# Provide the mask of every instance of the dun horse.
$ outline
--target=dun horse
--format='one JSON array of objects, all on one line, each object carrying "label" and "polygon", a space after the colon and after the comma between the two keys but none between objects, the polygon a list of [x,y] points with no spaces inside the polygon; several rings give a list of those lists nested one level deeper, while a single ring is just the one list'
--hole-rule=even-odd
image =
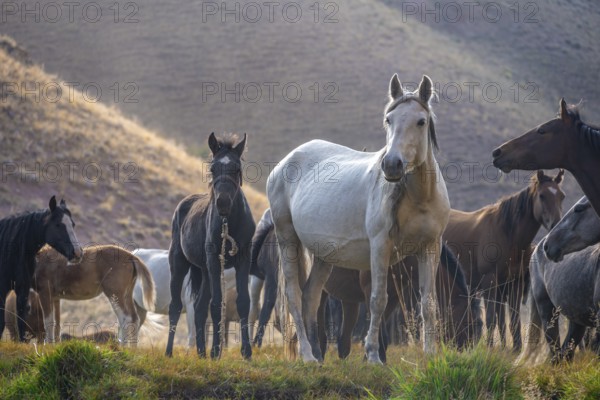
[{"label": "dun horse", "polygon": [[521,136],[505,143],[493,151],[493,162],[496,167],[507,173],[514,169],[529,170],[563,168],[571,172],[585,193],[596,212],[600,214],[600,160],[600,128],[591,126],[582,121],[577,106],[567,106],[565,100],[561,98],[558,117],[535,127]]},{"label": "dun horse", "polygon": [[[219,358],[221,353],[220,330],[222,303],[222,291],[220,283],[221,269],[220,255],[225,247],[224,262],[226,268],[234,267],[236,272],[237,307],[240,318],[242,346],[241,351],[243,357],[249,359],[252,353],[248,330],[249,297],[248,288],[248,281],[250,262],[250,246],[255,225],[248,203],[241,189],[242,181],[242,167],[241,160],[247,137],[235,145],[235,137],[217,139],[213,132],[207,140],[213,156],[210,168],[212,179],[209,193],[190,195],[181,201],[175,211],[172,223],[172,241],[169,251],[169,261],[171,272],[171,303],[169,307],[169,333],[166,354],[171,357],[176,328],[182,309],[181,292],[185,276],[190,273],[194,301],[197,351],[200,357],[206,357],[205,330],[209,304],[214,327],[211,358]],[[237,244],[237,253],[231,245]],[[226,227],[229,235],[224,237]]]},{"label": "dun horse", "polygon": [[[435,278],[441,250],[441,235],[446,225],[450,208],[445,184],[434,156],[436,145],[434,118],[429,102],[433,93],[431,79],[425,75],[415,93],[404,90],[396,74],[390,81],[389,100],[384,112],[386,147],[375,153],[362,152],[321,140],[314,140],[295,149],[274,168],[267,181],[267,190],[280,251],[286,298],[297,332],[302,360],[306,362],[322,361],[317,330],[317,311],[322,291],[333,265],[371,271],[373,286],[370,308],[372,316],[366,342],[367,357],[370,362],[379,363],[379,334],[381,318],[387,302],[387,274],[389,266],[409,255],[416,254],[419,261],[419,287],[425,305],[422,309],[424,324],[424,348],[426,352],[435,352]],[[304,248],[314,255],[314,262],[307,281],[302,290],[301,276],[305,270]]]},{"label": "dun horse", "polygon": [[496,203],[472,212],[451,211],[449,221],[443,238],[459,258],[464,268],[466,277],[472,293],[482,292],[486,311],[486,322],[488,330],[488,343],[492,345],[495,326],[499,323],[501,342],[505,346],[506,338],[505,313],[505,303],[509,303],[510,325],[515,351],[520,351],[521,345],[520,306],[527,283],[528,264],[531,253],[531,244],[542,224],[548,231],[560,220],[562,213],[561,208],[564,195],[560,187],[563,175],[562,169],[554,179],[540,171],[532,178],[528,187]]},{"label": "dun horse", "polygon": [[0,220],[0,338],[5,328],[5,300],[9,291],[14,288],[17,298],[17,324],[20,341],[25,340],[27,304],[35,270],[35,257],[39,250],[47,243],[70,260],[80,259],[82,255],[82,250],[75,235],[71,213],[62,199],[58,206],[54,195],[50,200],[48,210],[25,213]]},{"label": "dun horse", "polygon": [[75,300],[86,300],[94,298],[104,293],[118,318],[119,326],[118,338],[121,343],[137,344],[138,333],[140,324],[133,301],[133,291],[137,278],[141,280],[146,306],[151,307],[154,303],[154,283],[151,275],[144,263],[125,249],[110,245],[86,247],[82,260],[73,265],[67,265],[67,260],[52,248],[45,248],[38,254],[34,285],[43,307],[47,340],[52,343],[60,334],[60,299]]}]

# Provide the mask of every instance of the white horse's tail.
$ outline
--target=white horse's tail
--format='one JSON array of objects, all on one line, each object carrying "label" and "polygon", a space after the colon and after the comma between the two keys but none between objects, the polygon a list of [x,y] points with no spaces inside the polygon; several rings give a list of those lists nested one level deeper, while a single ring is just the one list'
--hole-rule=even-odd
[{"label": "white horse's tail", "polygon": [[[280,319],[280,330],[282,334],[284,343],[284,354],[287,359],[294,360],[298,357],[298,340],[293,319],[289,311],[288,300],[286,293],[286,287],[287,283],[282,271],[281,258],[281,254],[279,254],[278,283],[278,288],[276,306]],[[303,288],[308,278],[309,273],[307,264],[307,259],[304,248],[301,243],[298,243],[298,275],[300,288]]]},{"label": "white horse's tail", "polygon": [[137,274],[137,279],[141,280],[141,286],[143,294],[143,305],[146,310],[150,311],[154,311],[155,307],[156,293],[155,286],[152,275],[148,268],[142,260],[136,256],[132,256],[132,260],[131,261],[134,267]]}]

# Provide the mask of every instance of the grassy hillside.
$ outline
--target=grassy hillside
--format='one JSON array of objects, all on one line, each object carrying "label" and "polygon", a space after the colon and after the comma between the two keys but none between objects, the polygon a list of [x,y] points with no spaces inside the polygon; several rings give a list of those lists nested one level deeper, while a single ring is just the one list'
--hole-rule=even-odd
[{"label": "grassy hillside", "polygon": [[[208,186],[206,174],[208,170],[203,160],[189,155],[184,149],[146,129],[139,124],[123,116],[116,108],[86,101],[81,92],[74,91],[70,100],[64,83],[35,65],[27,65],[8,55],[5,50],[0,50],[0,77],[4,90],[0,105],[0,158],[2,162],[2,185],[0,189],[0,214],[5,215],[26,210],[46,207],[50,195],[57,194],[67,200],[77,225],[78,238],[85,244],[94,243],[132,244],[137,247],[152,247],[167,248],[170,242],[170,220],[177,204],[186,194],[206,191]],[[245,192],[257,217],[266,207],[266,197],[245,185]],[[27,95],[23,90],[36,87],[42,88]],[[207,140],[209,131],[201,133],[202,140]],[[5,44],[10,47],[10,38],[3,38]],[[59,84],[64,90],[61,95],[57,90]]]},{"label": "grassy hillside", "polygon": [[[446,168],[452,205],[462,209],[475,209],[523,186],[526,176],[499,178],[490,166],[490,152],[497,144],[555,115],[559,96],[564,95],[573,103],[584,97],[587,103],[586,117],[591,121],[600,121],[595,111],[600,104],[600,91],[593,80],[600,55],[598,29],[593,29],[600,7],[584,1],[533,3],[538,9],[526,9],[531,2],[521,2],[515,23],[514,1],[482,2],[469,22],[467,6],[462,7],[463,18],[454,22],[446,1],[399,2],[375,0],[353,0],[320,4],[318,16],[310,3],[302,4],[302,16],[295,22],[292,8],[283,11],[289,1],[282,1],[272,16],[264,7],[256,23],[246,0],[225,2],[229,11],[239,6],[239,13],[225,15],[220,1],[217,10],[202,9],[207,2],[193,1],[178,5],[152,0],[120,12],[116,22],[109,0],[96,2],[105,11],[100,21],[89,23],[78,13],[72,23],[64,17],[55,23],[25,21],[10,15],[1,29],[15,36],[29,51],[32,58],[63,78],[83,84],[93,82],[102,86],[104,103],[117,104],[127,114],[136,116],[167,137],[177,140],[192,154],[207,154],[201,133],[205,130],[247,132],[252,136],[248,160],[262,166],[261,188],[271,163],[277,162],[293,147],[312,138],[326,138],[355,148],[380,149],[384,142],[381,119],[389,78],[396,71],[404,82],[417,82],[424,73],[430,74],[440,91],[440,102],[436,105],[441,151],[439,159]],[[292,103],[295,92],[281,93],[286,84],[294,84],[302,90],[300,100]],[[483,8],[489,3],[503,11],[500,19],[494,22],[493,7],[483,17]],[[440,19],[425,15],[424,10],[440,7]],[[419,12],[408,15],[405,3],[418,4]],[[116,81],[122,90],[115,101],[111,87]],[[272,101],[269,97],[269,84],[275,85]],[[475,174],[470,177],[468,163],[475,166]],[[497,87],[502,93],[501,100],[495,101]],[[130,13],[137,22],[124,22]],[[261,98],[253,103],[259,86]],[[458,165],[461,174],[458,178],[454,171]],[[237,94],[222,94],[232,88]],[[130,81],[135,87],[124,88]]]}]

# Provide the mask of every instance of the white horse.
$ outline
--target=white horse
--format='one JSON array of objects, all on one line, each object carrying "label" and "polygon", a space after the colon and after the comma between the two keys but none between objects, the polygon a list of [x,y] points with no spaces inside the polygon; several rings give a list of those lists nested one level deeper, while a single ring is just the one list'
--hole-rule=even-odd
[{"label": "white horse", "polygon": [[[434,156],[434,150],[437,146],[434,125],[434,116],[429,105],[433,94],[431,78],[424,76],[416,92],[406,92],[395,74],[390,81],[389,100],[384,113],[384,125],[386,132],[386,147],[375,153],[356,151],[343,146],[320,140],[313,140],[295,149],[274,168],[267,181],[267,191],[278,240],[288,306],[296,327],[302,357],[305,362],[322,360],[318,342],[316,315],[322,290],[334,265],[361,270],[371,270],[373,288],[370,303],[372,316],[366,342],[366,351],[369,362],[380,363],[378,341],[381,317],[387,302],[387,267],[409,255],[417,255],[419,262],[419,284],[423,303],[422,310],[424,325],[424,351],[435,352],[436,311],[435,280],[441,249],[441,236],[447,224],[450,207],[445,183]],[[315,258],[305,287],[301,289],[301,271],[305,271],[303,251],[306,247]]]},{"label": "white horse", "polygon": [[[138,249],[132,252],[144,262],[150,271],[154,280],[156,292],[154,310],[149,310],[144,307],[142,289],[138,281],[134,289],[133,297],[137,312],[140,319],[140,325],[142,325],[146,317],[148,311],[164,315],[168,315],[169,306],[171,302],[170,283],[171,276],[168,258],[168,250],[156,249]],[[186,315],[188,327],[188,347],[195,346],[195,331],[193,298],[189,281],[189,273],[185,276],[181,297]],[[226,325],[230,322],[239,320],[236,304],[235,269],[226,269],[225,274],[227,299],[226,302]]]}]

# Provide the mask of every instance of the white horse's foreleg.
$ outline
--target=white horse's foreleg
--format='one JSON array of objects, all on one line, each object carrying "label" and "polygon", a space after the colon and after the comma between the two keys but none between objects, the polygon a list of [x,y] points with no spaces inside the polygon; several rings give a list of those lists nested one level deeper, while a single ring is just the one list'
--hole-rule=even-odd
[{"label": "white horse's foreleg", "polygon": [[379,355],[379,336],[382,316],[387,304],[387,275],[390,262],[391,249],[387,248],[381,249],[380,246],[371,246],[371,271],[372,285],[370,303],[371,320],[366,340],[366,350],[367,360],[371,363],[382,364]]},{"label": "white horse's foreleg", "polygon": [[435,287],[435,283],[440,256],[441,248],[441,242],[437,241],[428,245],[424,244],[419,253],[419,284],[421,296],[421,310],[423,321],[423,348],[426,353],[433,353],[436,351],[437,337],[436,333],[438,328],[436,325],[437,319],[437,304]]},{"label": "white horse's foreleg", "polygon": [[322,293],[324,286],[332,271],[332,265],[316,258],[315,259],[308,280],[304,288],[302,296],[302,306],[303,316],[306,326],[309,341],[313,350],[313,355],[320,361],[324,360],[320,347],[318,334],[317,315]]}]

